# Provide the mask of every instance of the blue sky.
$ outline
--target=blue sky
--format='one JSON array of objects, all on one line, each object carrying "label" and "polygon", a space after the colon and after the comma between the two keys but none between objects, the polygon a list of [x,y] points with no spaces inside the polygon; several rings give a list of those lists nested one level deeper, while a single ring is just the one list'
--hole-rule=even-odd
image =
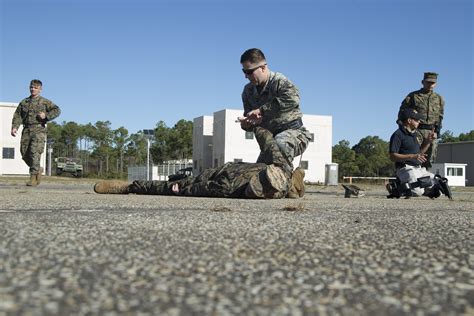
[{"label": "blue sky", "polygon": [[258,47],[265,52],[270,70],[282,72],[300,88],[302,112],[309,114],[333,116],[333,144],[345,139],[354,145],[365,136],[378,136],[387,141],[396,128],[395,119],[401,101],[409,92],[420,88],[423,71],[434,71],[440,73],[437,91],[446,98],[446,106],[443,132],[450,129],[455,135],[474,130],[473,92],[473,2],[469,0],[347,0],[319,1],[287,0],[265,1],[229,0],[225,1],[197,0],[192,1],[96,0],[81,1],[77,0],[0,0],[0,102],[18,102],[29,95],[28,86],[30,79],[37,78],[44,82],[43,95],[61,106],[62,114],[56,121],[75,121],[82,124],[109,119],[114,129],[124,125],[132,134],[144,128],[152,128],[162,119],[170,128],[180,119],[188,120],[226,108],[241,109],[241,91],[247,82],[241,71],[240,56],[247,48]]}]

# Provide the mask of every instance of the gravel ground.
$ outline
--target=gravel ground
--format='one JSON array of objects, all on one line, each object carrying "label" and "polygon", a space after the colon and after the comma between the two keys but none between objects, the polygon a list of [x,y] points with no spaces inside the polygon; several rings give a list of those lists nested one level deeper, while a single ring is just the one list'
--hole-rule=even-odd
[{"label": "gravel ground", "polygon": [[0,315],[274,315],[474,315],[474,189],[455,190],[455,202],[443,197],[433,201],[427,198],[392,200],[386,198],[382,186],[367,186],[366,197],[346,199],[341,187],[310,187],[305,197],[298,200],[249,200],[127,195],[98,195],[93,193],[91,181],[49,178],[37,188],[24,187],[25,179],[0,177]]}]

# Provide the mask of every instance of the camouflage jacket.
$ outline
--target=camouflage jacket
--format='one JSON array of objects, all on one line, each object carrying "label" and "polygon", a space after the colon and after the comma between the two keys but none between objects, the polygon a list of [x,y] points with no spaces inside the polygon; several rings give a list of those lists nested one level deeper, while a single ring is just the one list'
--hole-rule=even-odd
[{"label": "camouflage jacket", "polygon": [[[273,198],[281,198],[285,196],[289,187],[292,173],[287,161],[270,132],[260,127],[255,127],[254,132],[264,157],[266,163],[243,163],[229,162],[219,167],[206,169],[196,177],[189,177],[175,181],[134,181],[130,189],[132,193],[143,194],[174,195],[172,188],[174,184],[178,183],[180,190],[178,195],[193,196],[216,197],[244,198],[269,197],[267,194],[271,192]],[[274,192],[265,180],[262,174],[268,168],[268,164],[281,167],[283,177],[279,177],[271,176],[273,183],[279,183],[278,187],[283,188]],[[247,191],[247,186],[251,186],[253,193],[249,195]]]},{"label": "camouflage jacket", "polygon": [[406,108],[413,108],[419,113],[424,114],[424,119],[421,120],[421,123],[424,124],[434,125],[437,127],[435,129],[438,133],[441,128],[444,114],[444,107],[445,103],[443,97],[438,94],[434,92],[426,92],[422,89],[415,91],[408,94],[406,98],[402,102],[400,108],[399,115],[402,110]]},{"label": "camouflage jacket", "polygon": [[[189,177],[175,181],[148,181],[138,180],[133,182],[129,187],[130,193],[160,195],[175,195],[205,197],[244,198],[281,198],[285,197],[288,191],[290,183],[291,173],[285,173],[278,178],[272,177],[273,183],[279,182],[278,186],[282,188],[281,190],[275,189],[269,184],[263,173],[269,166],[262,163],[239,163],[229,162],[219,167],[204,170],[201,174],[196,177]],[[173,193],[173,186],[177,183],[180,189],[178,193]],[[250,185],[251,190],[247,190]]]},{"label": "camouflage jacket", "polygon": [[247,116],[247,113],[255,109],[260,109],[263,114],[263,119],[261,126],[273,133],[281,129],[286,124],[302,117],[302,114],[299,107],[300,98],[298,89],[293,83],[280,73],[270,71],[269,79],[263,89],[259,92],[254,84],[250,83],[245,86],[242,94],[242,98],[244,109],[244,116]]},{"label": "camouflage jacket", "polygon": [[251,178],[267,167],[267,165],[260,163],[236,163],[230,162],[216,168],[207,169],[195,178],[185,181],[181,184],[182,188],[179,195],[196,196],[223,197],[230,197],[234,198],[239,197],[243,197],[244,191]]},{"label": "camouflage jacket", "polygon": [[[30,97],[23,99],[19,104],[14,114],[12,121],[12,128],[18,129],[20,125],[24,125],[25,129],[31,126],[44,125],[46,122],[54,119],[60,115],[60,111],[59,107],[49,100],[41,96],[34,98]],[[40,112],[44,112],[46,115],[46,119],[42,120],[37,116]]]}]

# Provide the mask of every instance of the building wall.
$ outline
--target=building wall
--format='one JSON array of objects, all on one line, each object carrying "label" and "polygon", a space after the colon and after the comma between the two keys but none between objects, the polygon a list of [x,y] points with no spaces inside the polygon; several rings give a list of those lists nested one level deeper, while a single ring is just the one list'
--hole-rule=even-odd
[{"label": "building wall", "polygon": [[226,109],[214,113],[214,149],[213,154],[214,158],[218,157],[218,166],[228,162],[240,161],[245,162],[256,162],[260,151],[259,146],[251,132],[252,139],[246,139],[246,132],[240,128],[240,123],[235,122],[238,117],[242,115],[242,110],[234,110]]},{"label": "building wall", "polygon": [[466,186],[474,186],[474,141],[467,141],[465,142],[445,143],[439,144],[438,149],[438,154],[436,159],[436,163],[462,163],[467,164],[466,169]]},{"label": "building wall", "polygon": [[213,120],[213,116],[201,116],[193,120],[193,173],[197,174],[204,170],[204,169],[212,167],[212,156]]},{"label": "building wall", "polygon": [[213,114],[213,135],[212,158],[212,166],[215,167],[222,165],[226,162],[225,157],[226,146],[230,145],[226,143],[226,137],[225,130],[228,123],[226,120],[225,111],[218,111]]},{"label": "building wall", "polygon": [[[303,154],[302,161],[308,161],[308,169],[306,172],[305,180],[313,182],[325,183],[326,171],[326,164],[332,163],[332,116],[307,115],[303,115],[303,121],[304,125],[314,136],[314,141],[309,143],[307,150]],[[295,159],[294,165],[297,165],[299,157]]]},{"label": "building wall", "polygon": [[[246,138],[246,132],[240,128],[240,124],[234,121],[242,114],[241,110],[226,109],[214,113],[213,136],[213,166],[235,161],[252,162],[256,161],[260,151],[254,136],[251,140]],[[325,179],[325,165],[332,162],[332,116],[303,115],[303,121],[304,125],[310,132],[314,134],[314,142],[310,142],[309,145],[302,158],[302,162],[307,162],[308,167],[305,178],[306,181],[324,183]],[[299,165],[300,161],[300,157],[295,157],[294,163],[295,167]]]},{"label": "building wall", "polygon": [[[20,141],[23,128],[21,125],[15,137],[11,136],[11,122],[15,111],[19,103],[12,103],[0,102],[0,175],[29,175],[29,168],[23,160],[22,161],[20,150]],[[5,157],[4,152],[7,149],[13,148],[14,159],[9,159]],[[45,166],[46,156],[44,152],[41,158],[41,166],[46,170]]]}]

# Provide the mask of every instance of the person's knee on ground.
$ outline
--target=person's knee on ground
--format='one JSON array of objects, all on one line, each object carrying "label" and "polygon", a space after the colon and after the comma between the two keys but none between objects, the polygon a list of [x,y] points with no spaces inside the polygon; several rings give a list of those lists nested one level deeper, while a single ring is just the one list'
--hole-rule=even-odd
[{"label": "person's knee on ground", "polygon": [[433,179],[432,178],[433,184],[433,185],[427,188],[425,188],[425,191],[423,195],[428,197],[432,199],[440,197],[442,193],[443,194],[451,200],[453,199],[452,193],[450,188],[448,184],[448,179],[439,175],[435,175]]}]

